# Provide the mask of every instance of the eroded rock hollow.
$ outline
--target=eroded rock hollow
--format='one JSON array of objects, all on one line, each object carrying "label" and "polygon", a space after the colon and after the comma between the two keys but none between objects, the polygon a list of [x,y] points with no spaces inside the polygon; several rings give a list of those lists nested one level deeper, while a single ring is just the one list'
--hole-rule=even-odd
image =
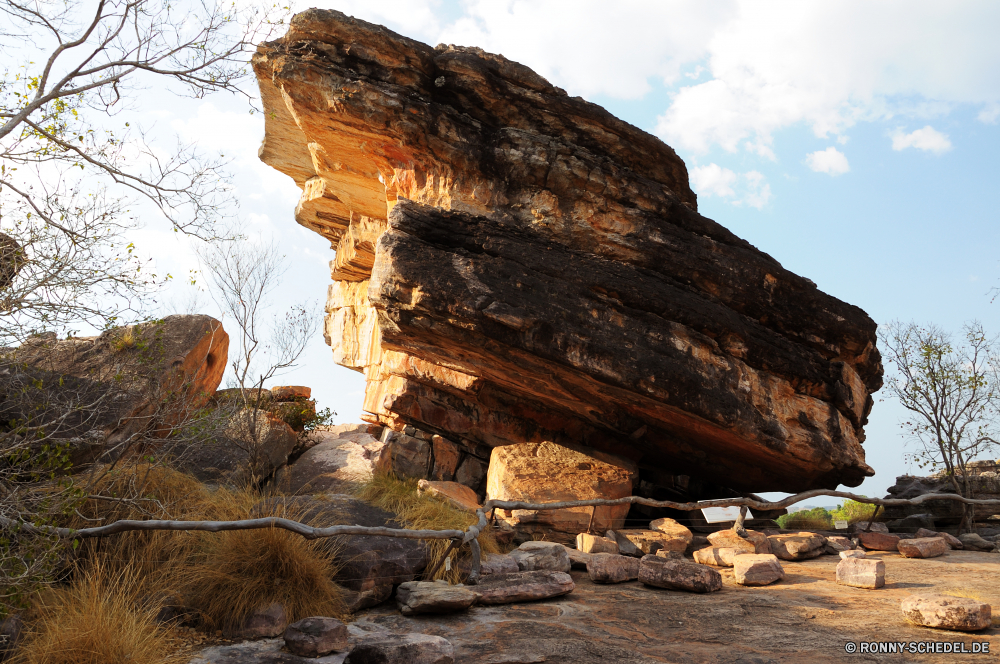
[{"label": "eroded rock hollow", "polygon": [[295,220],[329,240],[335,250],[325,333],[337,362],[366,376],[365,417],[399,430],[407,424],[457,442],[481,458],[498,445],[546,441],[587,446],[632,460],[645,481],[666,485],[680,477],[701,477],[740,491],[795,490],[857,484],[873,472],[863,457],[864,424],[883,378],[874,322],[860,309],[836,299],[697,211],[684,163],[668,145],[578,97],[569,96],[526,67],[476,48],[423,44],[334,11],[310,10],[295,16],[285,37],[260,46],[253,62],[265,106],[266,132],[260,159],[293,178],[302,190]]}]

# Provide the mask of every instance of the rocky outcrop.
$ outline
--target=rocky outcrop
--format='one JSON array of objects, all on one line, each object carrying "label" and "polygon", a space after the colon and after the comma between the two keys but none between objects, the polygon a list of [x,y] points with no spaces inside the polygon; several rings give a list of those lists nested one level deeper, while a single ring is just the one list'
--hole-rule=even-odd
[{"label": "rocky outcrop", "polygon": [[147,323],[110,329],[98,336],[57,339],[54,333],[33,337],[4,357],[0,381],[0,422],[16,421],[45,428],[49,436],[69,441],[72,464],[78,465],[102,456],[114,457],[139,438],[165,440],[183,426],[189,415],[208,403],[220,382],[227,362],[228,336],[219,321],[204,315],[178,315]]},{"label": "rocky outcrop", "polygon": [[394,475],[400,478],[414,478],[448,482],[455,481],[475,491],[480,493],[486,476],[488,453],[489,448],[482,446],[461,446],[439,435],[416,429],[411,426],[405,426],[402,431],[395,431],[389,428],[383,430],[381,439],[383,447],[375,463],[376,470]]},{"label": "rocky outcrop", "polygon": [[369,425],[339,425],[335,427],[327,427],[309,432],[310,448],[291,464],[281,469],[274,477],[273,486],[281,492],[294,495],[303,495],[327,492],[334,493],[348,493],[357,485],[371,478],[375,461],[381,453],[383,444],[368,432]]},{"label": "rocky outcrop", "polygon": [[[898,506],[886,507],[884,514],[894,531],[912,532],[921,527],[932,529],[960,525],[963,513],[961,503],[953,500],[931,500],[915,506]],[[951,479],[942,472],[926,477],[906,475],[896,477],[896,483],[888,488],[887,498],[907,499],[931,493],[957,494]],[[976,498],[1000,500],[1000,460],[982,460],[968,463],[970,488]],[[1000,514],[1000,508],[977,506],[975,510],[976,520],[984,520],[995,514]],[[925,513],[933,520],[933,526],[925,523],[927,519],[921,519],[919,524],[911,517]]]},{"label": "rocky outcrop", "polygon": [[325,331],[337,362],[365,374],[367,417],[397,430],[409,424],[473,448],[528,442],[578,443],[632,460],[645,472],[710,477],[735,490],[794,490],[857,484],[873,472],[863,459],[864,424],[883,378],[873,322],[864,312],[829,295],[698,212],[684,164],[667,144],[579,98],[570,97],[524,66],[478,49],[443,45],[436,49],[334,11],[308,10],[294,17],[284,38],[261,45],[253,61],[265,109],[266,135],[259,153],[263,161],[291,177],[302,190],[295,219],[326,238],[335,249]]},{"label": "rocky outcrop", "polygon": [[248,482],[255,484],[271,476],[279,469],[284,467],[297,441],[297,436],[287,423],[260,409],[245,409],[232,415],[225,427],[214,436],[200,436],[192,440],[170,445],[171,464],[175,467],[190,473],[202,482],[235,486],[245,486]]}]

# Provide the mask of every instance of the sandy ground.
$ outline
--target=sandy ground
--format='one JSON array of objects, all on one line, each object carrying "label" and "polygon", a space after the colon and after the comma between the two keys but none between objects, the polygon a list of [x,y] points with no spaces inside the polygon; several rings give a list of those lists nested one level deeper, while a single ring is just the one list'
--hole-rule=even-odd
[{"label": "sandy ground", "polygon": [[[722,569],[724,590],[706,596],[649,588],[635,582],[612,586],[592,584],[585,572],[572,571],[577,587],[570,595],[538,603],[491,607],[475,607],[465,614],[405,618],[390,603],[358,614],[355,625],[363,629],[377,626],[401,632],[420,632],[445,636],[456,646],[456,663],[482,664],[702,662],[716,664],[769,664],[775,662],[953,662],[1000,661],[1000,627],[973,634],[919,628],[905,622],[900,611],[900,600],[913,593],[959,590],[994,605],[994,616],[1000,619],[1000,554],[954,551],[933,560],[906,559],[891,553],[869,553],[886,561],[886,587],[878,590],[861,590],[835,584],[837,557],[827,556],[800,563],[783,562],[787,578],[769,587],[747,588],[735,585],[730,569]],[[885,642],[964,642],[971,651],[973,642],[989,642],[989,655],[957,654],[894,654],[846,653],[846,643]]]}]

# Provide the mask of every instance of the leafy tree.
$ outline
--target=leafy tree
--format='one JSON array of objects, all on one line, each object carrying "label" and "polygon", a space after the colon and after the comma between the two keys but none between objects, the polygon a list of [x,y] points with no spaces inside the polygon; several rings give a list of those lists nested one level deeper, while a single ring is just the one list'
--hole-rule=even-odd
[{"label": "leafy tree", "polygon": [[207,239],[215,237],[214,223],[233,209],[222,157],[206,157],[193,145],[178,144],[172,151],[150,143],[145,132],[118,118],[127,110],[140,110],[142,85],[196,97],[218,90],[244,94],[240,86],[248,77],[247,60],[257,41],[267,37],[284,11],[195,0],[173,4],[154,0],[99,0],[87,3],[64,0],[0,0],[0,51],[13,66],[3,69],[0,85],[0,232],[3,232],[0,273],[13,275],[0,281],[0,344],[12,345],[32,333],[86,321],[101,326],[136,311],[156,279],[138,259],[126,235],[137,223],[131,208],[139,199],[151,204],[175,230]]},{"label": "leafy tree", "polygon": [[[205,240],[217,239],[217,222],[235,211],[223,158],[203,155],[196,146],[179,143],[169,150],[123,117],[126,111],[145,111],[146,89],[198,98],[217,90],[247,96],[241,85],[250,78],[247,62],[257,42],[266,39],[287,13],[285,8],[200,0],[173,3],[154,0],[0,0],[0,52],[6,65],[0,72],[0,347],[0,520],[0,609],[21,603],[34,586],[46,580],[60,554],[57,542],[31,533],[74,512],[82,499],[99,492],[100,478],[69,477],[72,446],[90,444],[91,422],[115,407],[118,392],[128,392],[127,372],[75,385],[19,361],[18,354],[43,332],[88,323],[100,328],[141,317],[148,294],[162,281],[150,273],[127,238],[138,222],[137,204],[155,210],[167,227]],[[172,440],[202,434],[215,420],[202,425],[187,418],[156,434]],[[146,505],[139,484],[127,494],[95,498]],[[147,432],[137,431],[119,445],[141,450]],[[159,414],[172,407],[170,393],[155,401]],[[119,465],[142,455],[121,453]],[[137,354],[122,340],[121,355]]]},{"label": "leafy tree", "polygon": [[[939,327],[893,322],[880,332],[886,359],[895,367],[886,384],[890,392],[911,414],[901,425],[917,445],[917,451],[910,456],[923,468],[942,469],[956,493],[972,499],[974,483],[970,481],[967,464],[978,456],[994,450],[997,445],[997,428],[1000,411],[1000,363],[998,338],[988,336],[979,322],[966,324],[962,341],[957,343]],[[963,503],[962,529],[972,530],[974,523],[974,510]]]}]

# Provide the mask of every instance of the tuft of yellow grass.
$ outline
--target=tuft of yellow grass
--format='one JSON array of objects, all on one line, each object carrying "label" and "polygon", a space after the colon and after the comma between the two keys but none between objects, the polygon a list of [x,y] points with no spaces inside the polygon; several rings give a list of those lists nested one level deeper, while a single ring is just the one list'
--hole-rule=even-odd
[{"label": "tuft of yellow grass", "polygon": [[118,351],[122,351],[133,348],[138,344],[140,333],[136,326],[129,325],[122,330],[112,342],[113,348]]},{"label": "tuft of yellow grass", "polygon": [[[84,568],[96,565],[111,571],[131,569],[138,573],[137,590],[143,594],[180,593],[186,606],[197,611],[205,629],[237,629],[254,609],[281,602],[290,621],[314,615],[346,616],[341,589],[332,580],[337,568],[334,556],[323,549],[321,543],[278,528],[221,532],[169,531],[131,532],[84,543],[80,561]],[[226,521],[272,516],[298,517],[277,505],[267,514],[255,508],[264,498],[250,489],[233,491],[222,487],[212,492],[191,476],[162,466],[145,467],[138,465],[107,476],[101,489],[107,495],[140,496],[143,502],[88,501],[81,511],[88,518],[103,518],[105,522],[125,518],[163,518]]]},{"label": "tuft of yellow grass", "polygon": [[99,563],[91,566],[68,588],[51,589],[39,597],[34,610],[36,616],[26,640],[16,652],[10,664],[181,664],[183,658],[171,653],[172,646],[167,636],[155,623],[155,609],[141,608],[136,591],[139,586],[135,569],[126,568],[113,573]]},{"label": "tuft of yellow grass", "polygon": [[[475,514],[461,510],[441,500],[428,496],[417,495],[417,479],[400,480],[391,474],[377,473],[368,481],[358,486],[357,497],[375,506],[395,514],[399,523],[405,527],[413,529],[433,529],[437,530],[456,529],[463,530],[477,521]],[[438,567],[433,577],[426,580],[445,579],[452,583],[461,583],[463,574],[455,563],[450,571],[440,564],[446,550],[450,544],[450,540],[428,540],[429,558],[428,570]],[[477,538],[484,556],[489,553],[499,553],[500,549],[491,528],[487,527]],[[467,549],[459,554],[467,559],[470,555]],[[455,560],[456,553],[452,552],[450,556]]]},{"label": "tuft of yellow grass", "polygon": [[[183,593],[191,605],[199,611],[206,626],[228,630],[238,628],[252,611],[276,602],[282,604],[290,622],[306,617],[319,615],[342,618],[347,616],[342,589],[331,580],[337,570],[335,553],[324,549],[321,542],[307,540],[299,535],[277,528],[257,530],[229,531],[218,533],[199,533],[200,545],[177,576],[184,589]],[[297,514],[285,512],[283,507],[276,505],[270,513],[251,513],[253,505],[244,498],[233,496],[232,518],[275,516],[297,519]]]}]

